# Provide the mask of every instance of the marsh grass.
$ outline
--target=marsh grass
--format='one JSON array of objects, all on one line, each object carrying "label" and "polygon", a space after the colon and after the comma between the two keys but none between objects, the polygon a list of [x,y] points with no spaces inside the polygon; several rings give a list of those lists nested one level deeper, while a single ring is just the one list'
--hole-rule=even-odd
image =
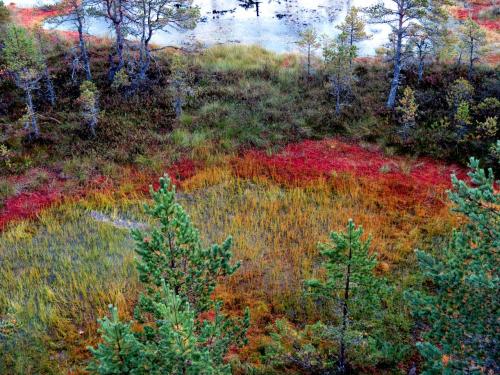
[{"label": "marsh grass", "polygon": [[[323,311],[303,298],[302,280],[317,274],[319,265],[316,242],[326,240],[330,231],[341,229],[349,218],[355,218],[373,238],[373,248],[384,266],[378,270],[400,285],[411,279],[412,253],[415,246],[423,246],[434,238],[446,236],[454,222],[446,207],[433,211],[424,205],[396,211],[387,192],[375,189],[367,181],[345,174],[317,180],[313,184],[286,187],[266,177],[238,178],[230,164],[220,159],[214,166],[200,170],[192,177],[180,183],[179,200],[200,230],[204,243],[220,242],[230,233],[234,238],[234,257],[242,261],[242,269],[230,280],[224,280],[216,293],[225,300],[229,310],[239,314],[245,306],[250,306],[255,327],[249,345],[241,354],[243,358],[258,362],[259,347],[265,342],[265,327],[277,317],[285,316],[297,323],[321,318]],[[131,181],[121,185],[117,190],[97,192],[84,199],[68,201],[43,212],[36,222],[24,221],[11,226],[0,235],[1,278],[0,283],[0,318],[14,318],[19,325],[8,345],[0,344],[5,364],[12,363],[6,373],[35,373],[47,366],[46,373],[82,369],[88,355],[84,346],[96,343],[96,319],[106,314],[108,303],[117,304],[125,318],[130,318],[134,303],[140,290],[134,263],[134,245],[127,230],[93,220],[89,212],[98,211],[112,218],[149,223],[143,211],[144,195],[137,192],[137,185]],[[397,311],[394,320],[401,320],[401,339],[406,339],[407,322],[401,300],[395,297],[392,308]],[[27,353],[21,357],[15,353]]]}]

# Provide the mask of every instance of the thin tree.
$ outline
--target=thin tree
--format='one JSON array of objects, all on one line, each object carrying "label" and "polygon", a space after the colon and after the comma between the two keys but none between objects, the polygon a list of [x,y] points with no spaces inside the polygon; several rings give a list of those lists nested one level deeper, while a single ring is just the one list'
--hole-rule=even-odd
[{"label": "thin tree", "polygon": [[85,34],[87,13],[91,0],[63,0],[56,6],[59,15],[51,18],[49,22],[59,25],[65,23],[71,23],[75,28],[78,34],[78,43],[79,55],[78,57],[82,64],[85,74],[85,78],[88,82],[92,80],[92,75],[90,67],[90,60],[86,42],[86,32]]},{"label": "thin tree", "polygon": [[84,124],[86,128],[90,133],[92,137],[96,137],[96,129],[98,124],[99,110],[98,102],[99,98],[99,94],[97,89],[95,85],[92,81],[84,81],[80,86],[80,95],[78,99],[81,109],[81,113]]},{"label": "thin tree", "polygon": [[335,115],[340,115],[342,107],[346,104],[347,97],[350,91],[350,85],[352,78],[352,70],[349,65],[349,63],[356,55],[356,46],[351,47],[347,41],[347,35],[342,33],[333,40],[326,40],[325,45],[323,49],[323,53],[325,64],[331,87],[331,93],[335,99]]},{"label": "thin tree", "polygon": [[390,25],[395,38],[395,49],[393,59],[393,76],[390,86],[390,90],[387,101],[387,107],[393,109],[396,102],[396,98],[401,78],[401,73],[403,66],[404,51],[406,42],[409,36],[410,24],[422,22],[432,14],[435,14],[437,9],[442,5],[442,1],[436,0],[431,1],[427,0],[390,0],[388,6],[384,2],[380,2],[363,10],[368,14],[371,23],[380,23]]},{"label": "thin tree", "polygon": [[308,28],[300,33],[300,39],[296,42],[301,48],[305,50],[307,58],[307,76],[310,77],[311,75],[311,59],[315,49],[317,49],[320,45],[318,38],[318,34],[317,31],[311,28]]},{"label": "thin tree", "polygon": [[10,21],[10,13],[9,11],[2,0],[0,0],[0,29]]},{"label": "thin tree", "polygon": [[43,70],[44,66],[41,52],[33,36],[25,28],[11,24],[7,28],[4,40],[3,57],[8,71],[13,78],[17,86],[23,90],[25,94],[27,112],[25,116],[25,128],[29,130],[30,138],[38,138],[40,135],[40,130],[38,125],[33,95],[33,91],[39,87],[39,82],[43,75]]},{"label": "thin tree", "polygon": [[127,18],[126,17],[127,7],[131,0],[96,0],[95,9],[93,10],[96,15],[103,17],[111,24],[115,37],[115,46],[110,51],[108,58],[109,62],[108,79],[111,83],[114,81],[115,76],[125,65],[124,51],[125,47],[125,31]]},{"label": "thin tree", "polygon": [[162,30],[175,29],[190,29],[194,28],[199,17],[199,8],[192,5],[194,0],[130,0],[129,8],[127,15],[130,22],[130,31],[139,41],[139,46],[136,77],[135,78],[135,86],[145,82],[151,64],[152,58],[151,40],[155,33]]},{"label": "thin tree", "polygon": [[346,374],[349,369],[349,360],[347,354],[352,337],[356,330],[353,326],[359,326],[358,322],[353,321],[354,315],[351,313],[363,311],[362,315],[368,322],[370,313],[380,308],[381,294],[387,288],[385,280],[374,275],[374,270],[377,264],[376,256],[369,253],[370,240],[365,242],[361,240],[363,232],[361,227],[356,228],[353,221],[349,220],[345,232],[331,232],[330,237],[330,243],[320,244],[320,250],[324,260],[323,265],[326,271],[326,279],[322,281],[315,279],[309,280],[305,283],[309,291],[313,296],[330,301],[337,301],[340,307],[340,323],[337,327],[330,326],[329,332],[334,332],[339,341],[339,348],[337,362],[337,373]]},{"label": "thin tree", "polygon": [[57,98],[54,86],[47,59],[51,52],[47,38],[40,24],[34,28],[34,33],[36,37],[41,53],[44,67],[43,68],[43,81],[45,85],[45,90],[46,98],[53,108],[55,106]]},{"label": "thin tree", "polygon": [[[360,9],[356,7],[351,7],[348,12],[343,22],[336,27],[341,31],[341,33],[347,35],[347,42],[351,48],[355,46],[358,43],[371,38],[371,35],[367,34],[366,30],[366,23],[360,14]],[[352,57],[349,61],[350,67],[352,67]]]},{"label": "thin tree", "polygon": [[471,80],[473,74],[474,64],[475,62],[479,61],[482,54],[482,48],[486,40],[486,32],[481,29],[480,25],[475,22],[470,16],[464,23],[460,29],[460,35],[461,43],[468,58],[468,79]]},{"label": "thin tree", "polygon": [[405,87],[403,95],[399,101],[399,105],[396,109],[400,117],[400,122],[401,126],[399,131],[401,138],[404,143],[408,142],[409,137],[412,130],[414,130],[416,123],[416,118],[418,107],[415,98],[414,91],[409,87]]},{"label": "thin tree", "polygon": [[424,70],[426,62],[430,59],[433,52],[433,45],[431,36],[426,28],[418,24],[413,24],[409,31],[409,49],[415,54],[417,65],[417,69],[418,81],[420,82],[423,80]]}]

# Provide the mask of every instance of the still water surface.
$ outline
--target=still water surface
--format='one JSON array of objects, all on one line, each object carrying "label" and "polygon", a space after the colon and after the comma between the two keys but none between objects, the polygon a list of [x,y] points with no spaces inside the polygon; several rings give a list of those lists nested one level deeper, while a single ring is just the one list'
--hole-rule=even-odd
[{"label": "still water surface", "polygon": [[[156,34],[153,41],[158,44],[181,46],[199,42],[208,45],[232,43],[257,44],[277,52],[288,52],[297,50],[296,42],[301,31],[309,27],[313,27],[320,33],[332,36],[339,32],[334,27],[343,20],[349,7],[353,6],[364,7],[372,4],[377,0],[263,0],[257,5],[244,0],[194,0],[195,5],[200,6],[202,19],[194,30],[186,31],[170,30]],[[360,55],[373,55],[376,48],[385,43],[390,29],[384,25],[369,25],[368,30],[373,39],[360,44]],[[102,36],[111,35],[111,31],[107,27],[103,20],[91,19],[88,23],[88,30],[90,34]],[[16,5],[22,7],[52,4],[53,0],[12,0]],[[72,28],[67,24],[61,28]]]}]

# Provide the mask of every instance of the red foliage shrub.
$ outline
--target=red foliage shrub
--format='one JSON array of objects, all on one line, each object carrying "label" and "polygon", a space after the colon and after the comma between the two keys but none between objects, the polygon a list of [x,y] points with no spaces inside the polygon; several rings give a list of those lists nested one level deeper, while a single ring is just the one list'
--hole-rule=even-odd
[{"label": "red foliage shrub", "polygon": [[494,8],[489,4],[483,4],[479,2],[473,2],[471,5],[471,9],[459,8],[452,11],[453,15],[458,19],[463,20],[467,19],[470,15],[475,22],[487,29],[491,30],[496,31],[500,30],[500,19],[488,19],[481,16],[481,12],[486,11]]},{"label": "red foliage shrub", "polygon": [[46,188],[31,192],[25,192],[13,197],[7,199],[2,210],[0,210],[0,231],[10,222],[28,218],[34,218],[43,209],[49,206],[61,198],[61,193],[57,190],[50,190]]},{"label": "red foliage shrub", "polygon": [[426,158],[421,158],[414,161],[401,157],[388,157],[375,147],[364,148],[358,145],[331,139],[322,141],[306,141],[301,143],[289,145],[281,153],[270,156],[258,151],[252,151],[234,162],[235,173],[242,177],[265,176],[285,185],[302,185],[313,182],[319,178],[327,178],[336,174],[351,174],[364,180],[372,181],[373,189],[383,188],[385,192],[404,198],[403,202],[408,202],[413,197],[422,201],[429,201],[435,191],[442,191],[451,186],[450,175],[455,172],[460,178],[466,178],[466,171],[458,166],[452,165],[445,166]]}]

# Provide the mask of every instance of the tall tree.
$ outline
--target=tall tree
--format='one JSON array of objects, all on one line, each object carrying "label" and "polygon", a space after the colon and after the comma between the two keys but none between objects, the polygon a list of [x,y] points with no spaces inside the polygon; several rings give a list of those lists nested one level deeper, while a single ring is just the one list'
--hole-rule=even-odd
[{"label": "tall tree", "polygon": [[33,36],[25,29],[19,26],[11,24],[7,28],[4,41],[3,55],[7,69],[12,76],[17,86],[24,91],[27,109],[25,116],[25,127],[29,132],[30,137],[34,138],[38,138],[40,134],[40,130],[38,125],[33,95],[33,91],[37,89],[39,82],[43,75],[43,68],[44,66],[41,52]]},{"label": "tall tree", "polygon": [[58,25],[64,23],[71,23],[75,28],[78,34],[78,39],[79,59],[82,63],[85,74],[85,78],[88,82],[92,80],[92,75],[90,67],[90,60],[86,42],[86,23],[87,13],[92,0],[63,0],[56,5],[58,10],[57,15],[49,20],[50,22]]},{"label": "tall tree", "polygon": [[466,54],[468,58],[468,79],[471,80],[473,74],[474,64],[475,62],[479,61],[480,57],[482,54],[482,48],[485,42],[486,38],[486,32],[481,29],[480,25],[473,21],[471,17],[469,17],[460,28],[460,35],[461,43]]},{"label": "tall tree", "polygon": [[387,101],[387,107],[391,109],[395,106],[398,89],[400,84],[405,45],[409,36],[409,31],[412,24],[424,21],[439,10],[443,2],[442,0],[390,0],[388,3],[380,2],[363,10],[368,14],[371,23],[381,23],[390,25],[395,38],[395,49],[393,59],[393,77],[391,81],[390,90]]},{"label": "tall tree", "polygon": [[115,46],[111,49],[108,57],[109,61],[108,80],[113,83],[116,74],[124,67],[125,63],[124,53],[125,45],[125,35],[127,6],[128,6],[131,0],[96,0],[93,12],[99,16],[103,17],[111,24],[115,37]]},{"label": "tall tree", "polygon": [[[351,7],[348,12],[343,22],[336,27],[341,31],[341,33],[346,35],[347,42],[351,48],[355,46],[358,43],[371,38],[371,36],[365,31],[366,23],[360,14],[360,9],[356,7]],[[352,67],[352,57],[349,61],[350,66]]]},{"label": "tall tree", "polygon": [[[479,167],[479,160],[471,159],[469,166],[472,170],[469,175],[472,184],[459,180],[454,175],[452,178],[454,190],[448,194],[454,205],[454,210],[466,218],[466,223],[453,233],[453,237],[447,247],[440,250],[434,255],[421,251],[417,251],[417,257],[424,277],[425,289],[408,294],[413,306],[414,316],[426,323],[423,338],[417,345],[425,360],[425,374],[460,374],[499,373],[500,367],[498,356],[500,349],[500,343],[498,339],[500,302],[500,258],[498,252],[500,248],[500,196],[494,185],[500,182],[495,180],[492,170],[485,171]],[[500,153],[500,143],[496,145]]]},{"label": "tall tree", "polygon": [[356,55],[356,46],[350,46],[347,40],[348,36],[344,33],[342,33],[333,40],[326,40],[323,50],[323,53],[325,64],[331,87],[331,92],[335,99],[335,115],[340,115],[342,107],[345,105],[347,98],[350,92],[350,86],[352,78],[352,70],[350,67],[349,63]]},{"label": "tall tree", "polygon": [[137,73],[135,79],[135,85],[141,84],[146,80],[148,71],[150,67],[152,58],[151,40],[155,33],[162,30],[175,29],[189,29],[194,28],[199,17],[199,8],[192,5],[194,0],[130,0],[129,8],[127,15],[130,22],[130,31],[139,41],[139,51],[137,65]]},{"label": "tall tree", "polygon": [[[216,245],[205,249],[201,244],[198,232],[183,209],[176,201],[175,190],[168,177],[160,179],[160,187],[156,192],[151,188],[154,205],[145,208],[158,225],[149,233],[134,229],[133,236],[137,244],[137,252],[140,257],[138,268],[140,280],[145,284],[146,293],[140,296],[136,311],[139,322],[144,323],[142,332],[132,332],[130,325],[119,322],[116,310],[112,308],[112,321],[106,318],[101,321],[101,331],[104,341],[95,349],[90,349],[95,356],[89,370],[102,375],[127,373],[134,374],[230,374],[230,367],[223,361],[230,347],[243,343],[249,323],[248,311],[242,321],[229,318],[221,312],[222,302],[214,300],[211,295],[220,277],[234,273],[239,265],[231,265],[230,238],[222,246]],[[214,318],[206,318],[209,311]]]}]

